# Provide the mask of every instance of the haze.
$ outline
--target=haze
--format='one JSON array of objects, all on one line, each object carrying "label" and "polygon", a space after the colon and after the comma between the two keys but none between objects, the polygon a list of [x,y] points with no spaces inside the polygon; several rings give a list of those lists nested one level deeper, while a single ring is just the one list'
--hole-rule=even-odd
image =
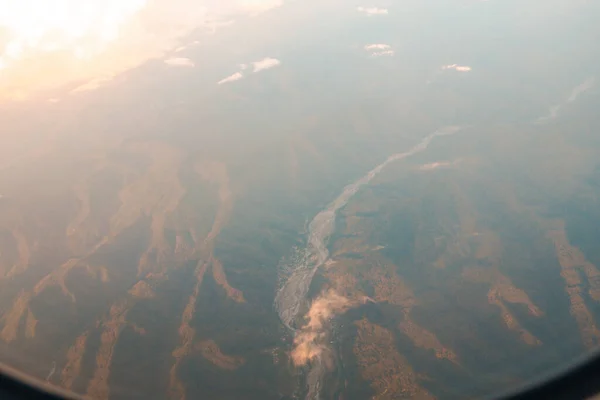
[{"label": "haze", "polygon": [[200,26],[211,29],[230,18],[242,15],[253,15],[278,5],[278,0],[228,0],[219,2],[182,0],[109,0],[105,1],[87,0],[0,0],[0,99],[24,99],[43,89],[49,89],[72,81],[96,78],[107,80],[126,69],[134,67],[149,58],[158,56],[183,45],[185,36]]},{"label": "haze", "polygon": [[11,1],[0,6],[0,361],[48,384],[101,400],[164,398],[277,400],[288,399],[448,399],[489,397],[597,351],[600,341],[600,86],[600,2],[564,0],[359,0],[219,1],[215,0]]}]

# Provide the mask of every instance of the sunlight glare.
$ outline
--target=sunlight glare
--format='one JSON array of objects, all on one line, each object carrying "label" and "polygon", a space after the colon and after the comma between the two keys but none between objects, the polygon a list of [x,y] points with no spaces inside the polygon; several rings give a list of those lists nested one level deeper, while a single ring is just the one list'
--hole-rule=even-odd
[{"label": "sunlight glare", "polygon": [[[205,25],[207,34],[214,33],[216,27],[228,26],[240,15],[252,16],[281,5],[283,0],[34,0],[0,0],[0,101],[26,100],[37,95],[53,98],[59,95],[54,90],[75,93],[104,85],[121,72],[139,65],[150,58],[161,57],[173,50],[187,48],[182,39],[197,43],[197,38],[184,38],[200,26]],[[72,89],[77,85],[82,85],[80,89]]]},{"label": "sunlight glare", "polygon": [[109,46],[118,40],[124,27],[147,6],[149,0],[0,0],[0,83],[1,95],[17,98],[23,97],[33,87],[37,88],[54,84],[58,75],[75,75],[93,64],[93,58],[107,50]]},{"label": "sunlight glare", "polygon": [[75,57],[89,57],[100,51],[109,43],[118,38],[120,26],[130,17],[145,7],[147,0],[17,0],[0,0],[0,29],[5,32],[0,43],[0,59],[6,67],[11,63],[34,53],[70,50]]}]

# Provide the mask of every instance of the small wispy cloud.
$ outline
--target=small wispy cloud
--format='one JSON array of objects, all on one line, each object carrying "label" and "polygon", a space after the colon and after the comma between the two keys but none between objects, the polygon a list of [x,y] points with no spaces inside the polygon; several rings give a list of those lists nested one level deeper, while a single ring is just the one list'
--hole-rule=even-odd
[{"label": "small wispy cloud", "polygon": [[164,60],[164,63],[170,66],[179,67],[194,67],[195,65],[193,61],[188,58],[182,57],[175,57]]},{"label": "small wispy cloud", "polygon": [[425,164],[420,166],[418,170],[427,171],[445,167],[449,167],[453,164],[449,162],[435,162],[433,163]]},{"label": "small wispy cloud", "polygon": [[535,120],[533,124],[543,124],[548,122],[557,118],[562,108],[568,104],[575,102],[579,96],[591,89],[596,85],[596,77],[590,77],[585,81],[572,89],[568,97],[564,101],[559,104],[554,105],[550,107],[547,114],[540,117]]},{"label": "small wispy cloud", "polygon": [[364,49],[368,52],[370,52],[370,56],[373,57],[388,56],[392,56],[396,53],[392,50],[390,45],[386,44],[378,43],[380,44],[369,44],[364,46]]},{"label": "small wispy cloud", "polygon": [[241,72],[237,72],[217,82],[218,85],[220,85],[231,82],[237,81],[243,78],[244,77]]},{"label": "small wispy cloud", "polygon": [[251,17],[256,16],[272,9],[279,7],[283,5],[283,0],[247,0],[245,1],[237,1],[238,5],[244,12],[249,14]]},{"label": "small wispy cloud", "polygon": [[589,78],[581,84],[577,86],[572,90],[570,95],[567,100],[567,103],[571,103],[575,101],[580,95],[589,90],[593,88],[596,84],[596,78],[594,77],[590,77],[592,78]]},{"label": "small wispy cloud", "polygon": [[267,57],[261,60],[255,61],[248,64],[244,63],[238,65],[240,71],[237,72],[217,82],[218,86],[223,84],[240,80],[247,76],[249,72],[242,72],[248,70],[249,66],[252,66],[252,71],[249,73],[256,73],[270,69],[281,65],[281,61],[275,58]]},{"label": "small wispy cloud", "polygon": [[460,72],[468,72],[472,70],[473,69],[469,66],[464,66],[456,64],[452,64],[448,65],[442,66],[442,69],[445,70],[451,69]]},{"label": "small wispy cloud", "polygon": [[115,77],[111,76],[101,76],[103,77],[99,77],[92,79],[70,91],[71,94],[79,92],[87,91],[96,89],[108,82],[112,80]]},{"label": "small wispy cloud", "polygon": [[387,15],[388,13],[388,9],[383,8],[371,7],[362,7],[362,6],[357,8],[357,11],[361,12],[367,15],[367,16],[380,15]]},{"label": "small wispy cloud", "polygon": [[252,63],[252,64],[254,68],[253,71],[254,73],[273,68],[278,66],[281,64],[280,60],[274,58],[270,58],[268,57],[258,61]]},{"label": "small wispy cloud", "polygon": [[178,47],[173,51],[176,53],[183,51],[193,46],[195,46],[199,44],[200,42],[197,40],[196,40],[192,42]]},{"label": "small wispy cloud", "polygon": [[388,56],[392,56],[395,54],[394,50],[387,50],[385,51],[375,52],[370,55],[373,57]]},{"label": "small wispy cloud", "polygon": [[368,51],[375,50],[386,50],[391,48],[391,46],[387,44],[371,44],[363,46],[365,47],[363,48]]},{"label": "small wispy cloud", "polygon": [[419,166],[418,169],[422,171],[429,171],[441,168],[447,168],[454,167],[461,163],[462,162],[461,158],[453,161],[441,161],[425,164]]}]

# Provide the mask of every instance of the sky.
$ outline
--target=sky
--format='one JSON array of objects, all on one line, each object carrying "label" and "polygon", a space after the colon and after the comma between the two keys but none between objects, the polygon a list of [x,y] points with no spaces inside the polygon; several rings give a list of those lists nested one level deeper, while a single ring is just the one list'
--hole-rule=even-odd
[{"label": "sky", "polygon": [[202,27],[210,30],[231,24],[238,16],[251,16],[281,5],[282,0],[41,0],[0,0],[0,100],[26,99],[40,91],[57,87],[73,81],[87,81],[100,82],[107,81],[116,74],[137,65],[150,58],[163,56],[170,51],[192,43],[184,43],[186,37],[196,29]]}]

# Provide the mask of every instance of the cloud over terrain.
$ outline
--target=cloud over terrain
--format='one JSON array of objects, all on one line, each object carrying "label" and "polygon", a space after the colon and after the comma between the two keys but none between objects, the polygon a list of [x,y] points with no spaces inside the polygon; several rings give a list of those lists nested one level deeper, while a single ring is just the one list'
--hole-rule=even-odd
[{"label": "cloud over terrain", "polygon": [[388,9],[383,8],[371,7],[362,7],[362,6],[357,8],[357,11],[361,12],[367,15],[368,16],[381,15],[385,15],[389,14]]},{"label": "cloud over terrain", "polygon": [[174,57],[165,60],[164,63],[170,66],[187,67],[194,67],[194,62],[188,58],[180,57]]},{"label": "cloud over terrain", "polygon": [[[256,73],[277,67],[281,65],[281,61],[275,58],[265,57],[263,59],[249,63],[253,67],[251,73]],[[240,71],[234,73],[224,78],[216,83],[220,85],[223,84],[237,81],[242,79],[248,75],[244,73],[248,68],[248,64],[243,63],[239,65]]]}]

